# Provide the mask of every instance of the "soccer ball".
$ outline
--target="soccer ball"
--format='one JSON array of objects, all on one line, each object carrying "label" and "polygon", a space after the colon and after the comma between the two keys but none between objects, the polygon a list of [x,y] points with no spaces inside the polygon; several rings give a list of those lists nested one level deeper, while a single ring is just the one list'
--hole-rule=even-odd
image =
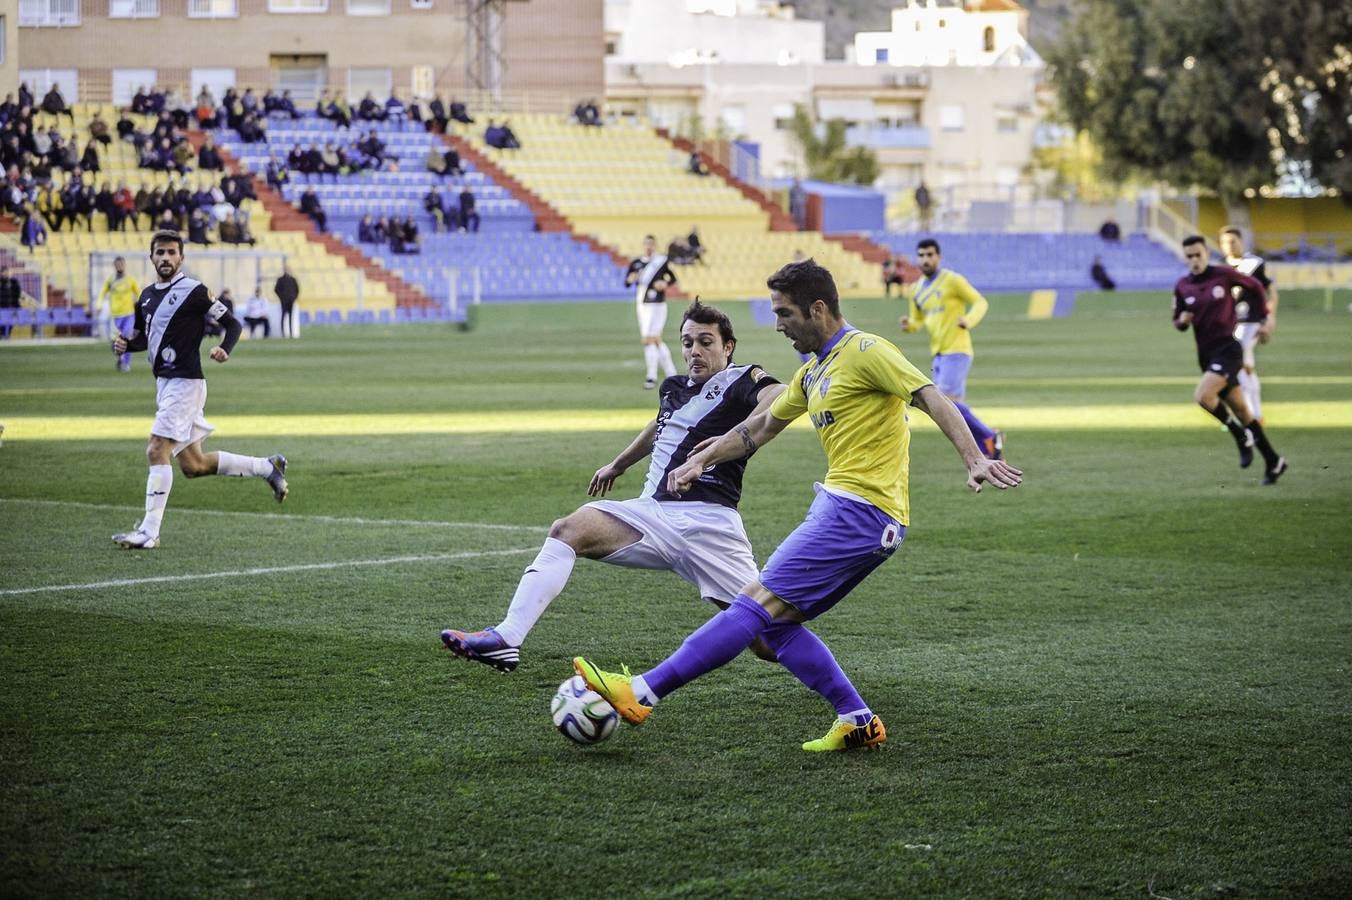
[{"label": "soccer ball", "polygon": [[588,688],[584,679],[576,675],[560,684],[551,702],[552,719],[557,730],[570,740],[581,745],[589,745],[599,743],[607,739],[614,731],[618,721],[617,712],[601,696]]}]

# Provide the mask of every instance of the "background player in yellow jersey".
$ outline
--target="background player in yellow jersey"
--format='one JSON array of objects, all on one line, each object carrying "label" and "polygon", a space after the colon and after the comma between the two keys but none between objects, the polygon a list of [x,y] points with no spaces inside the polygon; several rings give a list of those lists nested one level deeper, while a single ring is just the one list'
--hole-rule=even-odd
[{"label": "background player in yellow jersey", "polygon": [[[685,491],[718,464],[743,457],[781,432],[793,420],[807,412],[825,449],[829,468],[804,522],[770,555],[757,580],[746,586],[730,607],[711,618],[662,663],[636,677],[602,671],[582,657],[574,658],[574,669],[631,724],[642,724],[660,698],[729,661],[759,637],[773,649],[801,638],[805,623],[827,611],[894,553],[902,541],[909,518],[909,431],[905,411],[908,404],[928,413],[959,452],[967,469],[967,485],[979,492],[984,481],[1002,489],[1019,485],[1023,474],[1005,462],[984,457],[954,405],[886,339],[854,329],[841,317],[836,287],[829,271],[808,260],[788,264],[768,280],[778,330],[791,340],[796,350],[813,354],[767,410],[756,413],[668,474],[669,491]],[[831,699],[839,718],[824,737],[802,745],[808,751],[835,751],[877,746],[887,739],[883,724],[849,683],[825,645],[818,642],[820,682],[808,685]]]},{"label": "background player in yellow jersey", "polygon": [[898,322],[907,334],[923,327],[929,332],[934,382],[961,414],[983,452],[988,458],[999,459],[1003,451],[1003,433],[991,428],[979,419],[965,403],[966,380],[972,364],[974,352],[970,331],[977,326],[988,310],[990,303],[962,276],[941,266],[940,246],[934,239],[922,239],[917,246],[917,260],[923,276],[904,290],[909,311]]},{"label": "background player in yellow jersey", "polygon": [[[134,278],[126,274],[126,262],[124,257],[119,256],[114,259],[114,274],[106,280],[99,295],[99,307],[108,302],[114,334],[131,334],[133,329],[135,306],[142,289]],[[129,350],[115,357],[118,371],[130,372],[132,355]]]}]

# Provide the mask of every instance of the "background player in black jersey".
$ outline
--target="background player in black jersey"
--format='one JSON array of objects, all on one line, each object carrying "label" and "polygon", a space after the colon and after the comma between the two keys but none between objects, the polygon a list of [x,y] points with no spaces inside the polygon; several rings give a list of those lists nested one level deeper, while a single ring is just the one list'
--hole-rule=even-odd
[{"label": "background player in black jersey", "polygon": [[625,279],[625,285],[635,287],[636,310],[646,366],[645,389],[656,387],[656,373],[660,362],[665,377],[676,376],[676,370],[669,349],[665,344],[662,335],[667,316],[666,290],[678,280],[669,265],[667,257],[656,252],[656,237],[647,234],[643,240],[643,255],[631,261]]},{"label": "background player in black jersey", "polygon": [[1245,293],[1253,299],[1257,321],[1266,319],[1265,291],[1258,281],[1228,266],[1212,266],[1205,238],[1193,234],[1182,242],[1190,273],[1177,282],[1174,294],[1173,323],[1180,331],[1192,328],[1197,345],[1199,365],[1203,373],[1194,393],[1194,400],[1229,429],[1239,451],[1241,468],[1246,468],[1252,463],[1254,446],[1262,453],[1265,461],[1264,485],[1272,485],[1288,469],[1288,463],[1270,445],[1264,429],[1249,409],[1237,379],[1242,363],[1242,350],[1234,335],[1236,324],[1236,297]]},{"label": "background player in black jersey", "polygon": [[[737,508],[746,458],[713,468],[684,495],[667,491],[667,473],[680,465],[701,441],[719,436],[754,412],[766,408],[785,388],[759,366],[734,364],[735,336],[727,315],[696,300],[683,314],[681,340],[688,375],[668,377],[659,388],[659,413],[614,459],[596,471],[588,484],[588,496],[601,498],[614,487],[616,480],[633,465],[651,454],[647,480],[639,497],[623,501],[599,499],[554,522],[538,557],[526,568],[502,624],[478,632],[442,631],[441,639],[452,653],[508,673],[518,666],[520,645],[551,602],[563,590],[578,556],[628,567],[672,571],[696,586],[704,598],[726,607],[758,571]],[[773,655],[763,646],[756,651],[773,660]]]},{"label": "background player in black jersey", "polygon": [[1243,367],[1237,376],[1242,391],[1254,417],[1262,421],[1261,383],[1256,371],[1256,344],[1268,342],[1276,326],[1276,315],[1279,301],[1278,292],[1266,269],[1265,262],[1259,255],[1246,252],[1242,234],[1238,228],[1227,226],[1219,234],[1219,244],[1226,263],[1262,284],[1266,294],[1266,318],[1260,317],[1252,297],[1240,289],[1235,289],[1236,324],[1235,337],[1240,343],[1243,353]]},{"label": "background player in black jersey", "polygon": [[181,471],[189,478],[215,474],[244,477],[257,476],[265,479],[279,503],[287,497],[286,458],[279,454],[264,458],[221,452],[204,453],[200,444],[215,428],[203,418],[207,389],[201,367],[200,347],[209,319],[225,329],[221,344],[210,349],[210,357],[218,363],[227,362],[243,328],[223,303],[213,300],[204,285],[180,271],[183,263],[183,240],[177,232],[159,231],[152,236],[150,255],[159,281],[143,290],[135,306],[134,332],[129,336],[118,334],[112,344],[114,353],[148,350],[156,383],[157,410],[147,448],[149,466],[144,517],[132,531],[113,535],[114,542],[127,549],[151,549],[158,546],[161,525],[173,479],[172,457],[177,457]]}]

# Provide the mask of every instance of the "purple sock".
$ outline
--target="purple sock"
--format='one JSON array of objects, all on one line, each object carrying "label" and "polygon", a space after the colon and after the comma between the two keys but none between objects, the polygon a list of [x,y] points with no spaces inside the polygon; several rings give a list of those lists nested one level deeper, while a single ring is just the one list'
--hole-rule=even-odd
[{"label": "purple sock", "polygon": [[656,697],[660,699],[700,676],[732,660],[744,650],[772,621],[768,612],[745,594],[739,594],[730,607],[720,612],[687,637],[681,646],[665,660],[643,674],[644,681]]},{"label": "purple sock", "polygon": [[953,401],[956,408],[961,413],[978,445],[992,436],[996,433],[983,423],[966,404],[960,401]]},{"label": "purple sock", "polygon": [[827,699],[839,715],[843,715],[868,707],[841,668],[828,647],[813,633],[799,623],[776,623],[765,630],[763,637],[777,655],[779,662],[805,685]]}]

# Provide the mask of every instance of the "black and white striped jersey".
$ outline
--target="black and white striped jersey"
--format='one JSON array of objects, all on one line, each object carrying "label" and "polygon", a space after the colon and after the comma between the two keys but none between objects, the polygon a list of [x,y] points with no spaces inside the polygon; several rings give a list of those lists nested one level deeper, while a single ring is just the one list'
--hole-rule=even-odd
[{"label": "black and white striped jersey", "polygon": [[660,405],[657,420],[658,427],[647,477],[641,496],[663,501],[700,501],[736,508],[740,499],[742,480],[748,457],[719,463],[704,473],[685,494],[674,494],[667,490],[667,474],[685,463],[692,450],[705,439],[723,435],[753,413],[762,389],[779,382],[757,365],[730,366],[701,385],[694,385],[687,376],[679,375],[665,379],[659,388]]},{"label": "black and white striped jersey", "polygon": [[[1227,264],[1244,274],[1251,276],[1267,289],[1273,284],[1267,273],[1264,259],[1252,253],[1246,253],[1240,258],[1225,257]],[[1237,286],[1231,289],[1235,300],[1236,318],[1239,323],[1260,322],[1264,320],[1257,315],[1258,304],[1254,304],[1243,288]]]},{"label": "black and white striped jersey", "polygon": [[[201,367],[200,348],[208,318],[225,324],[234,322],[226,305],[212,299],[204,284],[180,272],[170,283],[151,285],[143,290],[135,306],[135,334],[128,342],[128,350],[147,350],[152,363],[153,374],[157,377],[199,379],[205,378]],[[226,336],[221,345],[227,352],[231,352],[240,329],[227,327]]]},{"label": "black and white striped jersey", "polygon": [[668,262],[668,256],[657,254],[651,257],[636,258],[630,262],[626,276],[626,284],[630,275],[636,275],[636,301],[647,303],[665,302],[665,294],[653,288],[654,283],[661,282],[668,286],[676,283],[677,279]]}]

